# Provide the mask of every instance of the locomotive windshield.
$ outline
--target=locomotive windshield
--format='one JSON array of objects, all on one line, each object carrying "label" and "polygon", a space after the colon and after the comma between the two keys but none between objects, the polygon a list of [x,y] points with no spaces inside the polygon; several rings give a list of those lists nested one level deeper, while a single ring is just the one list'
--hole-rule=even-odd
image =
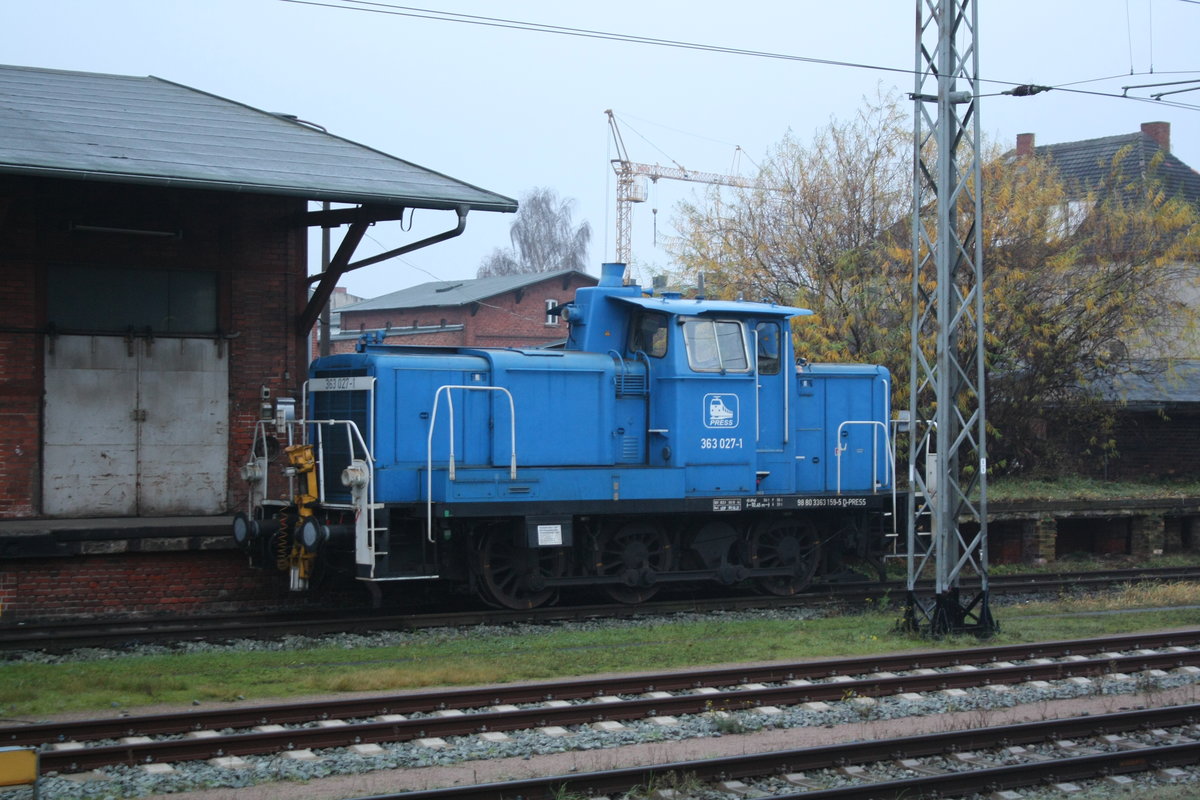
[{"label": "locomotive windshield", "polygon": [[696,372],[748,372],[750,368],[742,323],[737,321],[687,318],[683,320],[684,341],[690,367]]}]

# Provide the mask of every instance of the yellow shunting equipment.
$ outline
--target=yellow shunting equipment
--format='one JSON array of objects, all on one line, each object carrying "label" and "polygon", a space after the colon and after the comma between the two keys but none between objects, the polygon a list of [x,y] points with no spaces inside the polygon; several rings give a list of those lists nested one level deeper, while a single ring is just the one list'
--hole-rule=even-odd
[{"label": "yellow shunting equipment", "polygon": [[[312,444],[288,446],[285,451],[295,475],[302,480],[302,485],[293,499],[297,509],[299,518],[296,528],[297,533],[302,522],[313,515],[312,505],[319,500],[318,477],[316,469],[315,450]],[[311,577],[315,555],[307,551],[297,538],[289,555],[289,564],[296,567],[301,578],[306,579]]]}]

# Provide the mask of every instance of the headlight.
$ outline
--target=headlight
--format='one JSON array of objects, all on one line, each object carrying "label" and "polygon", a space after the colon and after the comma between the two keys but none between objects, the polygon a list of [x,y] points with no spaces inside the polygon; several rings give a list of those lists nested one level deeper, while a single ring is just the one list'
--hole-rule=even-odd
[{"label": "headlight", "polygon": [[328,540],[329,536],[329,532],[327,527],[314,518],[310,517],[302,524],[299,534],[300,541],[304,548],[310,552],[316,552],[318,548]]},{"label": "headlight", "polygon": [[256,535],[258,526],[256,522],[252,520],[244,513],[239,513],[234,517],[233,524],[233,536],[237,545],[242,548],[247,547],[251,540]]}]

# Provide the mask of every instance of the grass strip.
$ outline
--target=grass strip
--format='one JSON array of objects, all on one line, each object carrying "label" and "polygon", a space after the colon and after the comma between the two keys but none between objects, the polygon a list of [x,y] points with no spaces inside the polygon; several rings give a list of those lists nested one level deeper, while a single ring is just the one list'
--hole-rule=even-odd
[{"label": "grass strip", "polygon": [[[972,637],[954,637],[936,641],[896,633],[897,609],[872,607],[863,612],[827,618],[799,620],[720,614],[698,621],[620,622],[591,628],[575,626],[523,629],[518,633],[464,630],[415,635],[401,644],[350,648],[318,639],[287,650],[226,650],[121,656],[55,663],[8,662],[0,665],[0,718],[31,719],[56,712],[108,710],[163,703],[178,704],[297,698],[315,694],[361,691],[386,692],[421,688],[550,679],[599,673],[674,669],[742,661],[799,660],[932,648],[968,648],[980,643]],[[1136,585],[1122,591],[1073,596],[1050,602],[1030,602],[994,608],[1002,630],[990,643],[1003,644],[1086,637],[1194,626],[1200,617],[1194,606],[1200,603],[1200,583],[1178,582]]]}]

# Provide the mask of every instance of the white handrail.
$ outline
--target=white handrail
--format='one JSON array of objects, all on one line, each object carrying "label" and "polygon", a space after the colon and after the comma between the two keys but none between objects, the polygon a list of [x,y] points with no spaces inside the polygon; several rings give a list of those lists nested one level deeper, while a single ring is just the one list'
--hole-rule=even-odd
[{"label": "white handrail", "polygon": [[315,444],[321,458],[317,458],[319,503],[325,503],[324,442],[323,427],[345,426],[347,434],[347,444],[350,461],[356,460],[358,451],[362,453],[364,461],[369,468],[369,477],[373,486],[373,475],[374,457],[356,421],[347,419],[298,420],[295,424],[307,427],[311,425],[315,428],[316,440]]},{"label": "white handrail", "polygon": [[510,479],[515,481],[517,477],[517,462],[515,446],[515,405],[511,393],[506,387],[461,385],[442,385],[435,393],[427,438],[427,542],[434,543],[432,523],[432,448],[440,397],[445,391],[450,415],[449,432],[449,457],[448,468],[450,481],[455,480],[454,429],[454,411],[451,390],[456,389],[471,391],[490,391],[501,392],[507,397],[510,407]]}]

